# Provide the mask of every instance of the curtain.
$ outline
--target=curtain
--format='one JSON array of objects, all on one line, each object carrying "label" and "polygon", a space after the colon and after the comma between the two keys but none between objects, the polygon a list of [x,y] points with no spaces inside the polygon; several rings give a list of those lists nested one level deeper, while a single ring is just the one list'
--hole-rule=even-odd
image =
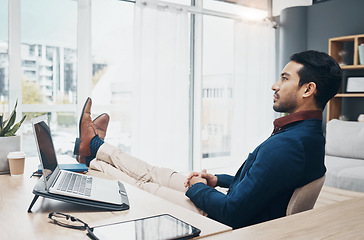
[{"label": "curtain", "polygon": [[135,65],[135,75],[133,88],[132,149],[132,154],[154,165],[173,168],[179,171],[188,171],[189,139],[189,66],[190,62],[189,53],[189,14],[183,10],[163,9],[153,5],[153,1],[141,2],[137,1],[135,9],[135,45],[134,49]]},{"label": "curtain", "polygon": [[[189,141],[189,67],[190,62],[189,47],[189,14],[183,10],[164,9],[155,5],[156,1],[147,1],[143,3],[137,1],[135,13],[134,59],[135,73],[133,87],[132,154],[154,165],[173,168],[179,171],[188,171]],[[231,155],[234,166],[225,166],[234,170],[255,147],[267,138],[272,131],[272,123],[275,117],[272,107],[273,101],[271,87],[277,78],[275,70],[275,33],[273,28],[265,23],[237,21],[234,26],[234,59],[233,82],[233,107],[231,149]]]},{"label": "curtain", "polygon": [[244,161],[249,153],[253,151],[260,143],[270,136],[273,129],[273,121],[275,117],[274,111],[272,107],[273,101],[273,92],[271,88],[277,78],[276,74],[275,41],[275,33],[273,28],[269,25],[265,23],[249,22],[238,22],[235,26],[235,74],[233,95],[234,99],[233,115],[232,146],[232,155],[234,159],[234,163],[238,166]]}]

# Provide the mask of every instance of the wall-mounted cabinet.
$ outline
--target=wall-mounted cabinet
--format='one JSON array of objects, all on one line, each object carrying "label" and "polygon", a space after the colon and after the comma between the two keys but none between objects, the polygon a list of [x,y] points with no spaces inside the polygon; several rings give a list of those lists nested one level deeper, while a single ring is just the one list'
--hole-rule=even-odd
[{"label": "wall-mounted cabinet", "polygon": [[348,120],[356,120],[359,115],[364,113],[364,92],[348,92],[347,87],[348,77],[364,77],[364,59],[359,59],[359,46],[364,43],[364,33],[359,35],[346,36],[329,39],[329,55],[333,57],[340,65],[343,71],[343,78],[342,85],[338,94],[327,104],[327,122],[333,119],[337,119],[344,116]]}]

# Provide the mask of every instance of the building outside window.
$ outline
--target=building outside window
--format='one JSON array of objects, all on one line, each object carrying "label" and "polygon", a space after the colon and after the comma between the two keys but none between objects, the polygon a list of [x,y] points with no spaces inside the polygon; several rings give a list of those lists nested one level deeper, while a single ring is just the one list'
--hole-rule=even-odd
[{"label": "building outside window", "polygon": [[130,153],[132,146],[131,142],[132,132],[132,87],[134,75],[133,71],[134,67],[133,60],[134,24],[134,3],[112,0],[91,0],[92,8],[92,71],[93,75],[92,90],[91,96],[93,101],[93,113],[94,117],[105,112],[110,115],[110,121],[106,137],[106,141],[123,150]]},{"label": "building outside window", "polygon": [[[93,100],[92,118],[106,111],[111,117],[108,133],[106,137],[107,141],[125,151],[142,156],[147,152],[154,151],[149,157],[156,159],[158,165],[174,167],[183,171],[190,169],[209,168],[230,164],[220,159],[229,159],[233,154],[234,117],[236,113],[235,89],[236,85],[236,53],[237,11],[241,8],[236,5],[212,0],[196,1],[196,7],[188,0],[150,1],[140,5],[128,1],[106,0],[35,0],[31,1],[19,0],[21,5],[20,17],[21,43],[19,47],[21,54],[21,82],[18,87],[22,89],[21,112],[28,116],[22,127],[23,141],[23,149],[29,157],[37,155],[30,119],[41,114],[48,114],[57,153],[72,155],[74,141],[78,133],[77,124],[80,110],[85,100],[79,96],[91,96]],[[0,111],[8,112],[9,90],[8,26],[7,0],[0,0]],[[176,161],[186,161],[184,165],[167,165],[171,157]],[[90,16],[89,20],[83,21],[79,14],[84,14],[85,10]],[[155,152],[154,147],[147,146],[154,141],[158,148]],[[179,146],[168,146],[170,142],[182,143]],[[85,71],[90,73],[91,77],[86,79]],[[198,38],[202,42],[193,42]],[[196,94],[193,99],[190,94]]]},{"label": "building outside window", "polygon": [[28,116],[22,127],[23,135],[23,149],[27,154],[27,156],[36,156],[37,153],[30,121],[33,117],[43,114],[48,114],[52,131],[55,148],[58,154],[67,154],[72,156],[74,138],[77,132],[76,127],[77,68],[77,2],[68,0],[64,1],[58,0],[37,0],[31,1],[21,0],[21,40],[22,94],[23,114]]}]

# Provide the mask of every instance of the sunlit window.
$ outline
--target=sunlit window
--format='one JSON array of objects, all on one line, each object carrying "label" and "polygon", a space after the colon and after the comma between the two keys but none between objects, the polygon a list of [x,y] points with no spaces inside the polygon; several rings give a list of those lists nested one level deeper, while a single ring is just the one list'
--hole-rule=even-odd
[{"label": "sunlit window", "polygon": [[210,16],[204,16],[203,21],[203,67],[202,86],[203,90],[202,101],[202,125],[201,129],[202,143],[202,158],[208,158],[229,156],[231,149],[231,129],[233,96],[232,95],[234,56],[234,34],[234,21],[230,19]]},{"label": "sunlit window", "polygon": [[37,154],[30,122],[31,118],[43,114],[48,114],[53,135],[54,135],[54,145],[58,154],[65,154],[72,155],[73,146],[73,142],[76,135],[76,116],[75,112],[76,108],[77,86],[77,2],[69,0],[33,0],[33,1],[21,0],[21,37],[22,81],[22,92],[23,114],[28,116],[22,127],[23,133],[23,149],[27,154],[27,156],[36,156]]},{"label": "sunlit window", "polygon": [[8,104],[9,74],[9,69],[8,46],[8,0],[0,0],[0,113],[8,113]]},{"label": "sunlit window", "polygon": [[131,151],[131,135],[132,130],[131,119],[133,68],[134,8],[134,4],[116,0],[92,0],[92,45],[93,67],[93,76],[92,95],[93,105],[92,112],[94,117],[106,111],[110,116],[110,121],[106,137],[107,141],[127,152]]},{"label": "sunlit window", "polygon": [[[11,23],[16,28],[9,37],[18,40],[20,30],[20,44],[13,44],[11,49],[22,55],[10,59],[18,64],[9,65],[8,6],[9,0],[0,0],[0,112],[9,112],[9,101],[15,101],[16,95],[22,94],[20,112],[28,116],[21,129],[23,149],[29,157],[37,156],[36,148],[30,120],[37,115],[48,114],[55,147],[58,154],[72,155],[75,138],[78,134],[77,124],[80,111],[85,100],[81,98],[89,95],[92,99],[92,119],[106,112],[111,116],[106,137],[106,141],[125,151],[158,165],[165,166],[184,171],[188,168],[217,168],[216,162],[227,165],[229,161],[219,161],[234,158],[237,154],[237,117],[245,114],[237,106],[242,84],[237,88],[237,66],[241,65],[242,58],[237,58],[238,50],[244,48],[241,40],[237,41],[237,32],[242,31],[243,40],[245,32],[239,28],[239,22],[251,15],[257,20],[265,16],[263,11],[252,11],[239,5],[215,0],[194,1],[186,0],[148,1],[98,0],[20,0],[20,6],[10,9]],[[15,77],[16,81],[11,81],[9,91],[9,73],[18,72],[21,65],[21,77]]]}]

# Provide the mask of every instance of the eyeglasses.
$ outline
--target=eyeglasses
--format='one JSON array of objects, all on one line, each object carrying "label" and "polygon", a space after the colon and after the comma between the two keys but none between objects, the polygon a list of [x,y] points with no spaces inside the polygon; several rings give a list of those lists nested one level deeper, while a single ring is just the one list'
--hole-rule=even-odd
[{"label": "eyeglasses", "polygon": [[88,224],[77,218],[70,215],[65,214],[57,212],[53,212],[49,214],[48,217],[50,219],[56,224],[60,226],[69,228],[81,230],[85,230],[89,228]]}]

